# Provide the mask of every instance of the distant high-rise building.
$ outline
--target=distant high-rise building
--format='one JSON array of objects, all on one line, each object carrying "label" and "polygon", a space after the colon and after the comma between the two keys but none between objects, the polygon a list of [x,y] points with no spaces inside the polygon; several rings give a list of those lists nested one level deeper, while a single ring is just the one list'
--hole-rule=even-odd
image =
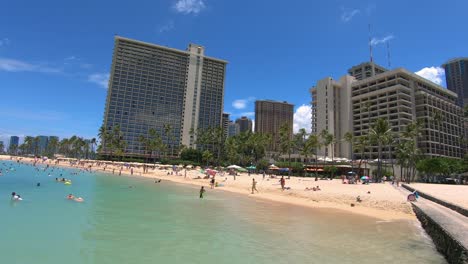
[{"label": "distant high-rise building", "polygon": [[[169,150],[177,149],[182,144],[188,147],[196,147],[196,133],[191,133],[200,129],[222,127],[222,120],[225,76],[227,61],[205,56],[204,47],[194,44],[190,44],[187,50],[180,50],[116,36],[103,125],[108,131],[118,124],[123,134],[123,138],[127,143],[124,155],[131,156],[140,156],[148,155],[142,143],[138,139],[142,136],[147,138],[149,129],[153,128],[162,138]],[[171,127],[169,135],[166,135],[164,128],[167,124]],[[104,141],[103,153],[107,152]]]},{"label": "distant high-rise building", "polygon": [[[460,143],[460,138],[462,134],[462,125],[461,109],[456,103],[458,98],[455,93],[402,68],[389,70],[361,80],[357,80],[350,76],[345,76],[337,82],[329,78],[319,81],[317,85],[311,89],[312,99],[312,124],[313,132],[319,134],[324,128],[336,137],[337,143],[333,152],[321,153],[331,157],[332,153],[336,156],[351,158],[349,142],[344,142],[344,133],[351,131],[356,138],[367,135],[375,121],[381,118],[387,120],[393,133],[400,133],[404,131],[407,125],[418,120],[423,120],[424,125],[421,129],[421,135],[417,140],[418,147],[424,155],[434,157],[438,156],[461,158],[462,154]],[[363,153],[355,152],[354,157],[358,159],[376,159],[378,155],[378,146],[372,143]],[[435,113],[440,113],[442,117],[441,123],[432,122]],[[393,150],[393,158],[395,158],[395,148]]]},{"label": "distant high-rise building", "polygon": [[286,102],[275,101],[269,100],[257,100],[255,103],[255,132],[266,134],[270,134],[272,137],[272,145],[270,148],[270,150],[278,151],[279,135],[280,127],[285,124],[289,125],[291,137],[293,133],[293,127],[294,105]]},{"label": "distant high-rise building", "polygon": [[239,124],[232,121],[229,121],[228,128],[228,137],[231,137],[239,134],[240,133]]},{"label": "distant high-rise building", "polygon": [[1,149],[0,147],[0,153],[3,153],[5,150],[5,146],[3,141],[0,141],[0,145]]},{"label": "distant high-rise building", "polygon": [[[463,58],[457,58],[453,59],[442,65],[445,71],[446,80],[447,88],[451,91],[455,92],[458,96],[457,103],[460,107],[466,107],[468,104],[468,57]],[[463,144],[464,154],[468,153],[468,145],[465,140],[468,139],[468,118],[464,116],[463,121],[463,131],[464,139]]]},{"label": "distant high-rise building", "polygon": [[442,65],[445,70],[446,81],[447,87],[449,90],[454,92],[458,95],[457,104],[461,107],[468,105],[468,57],[466,58],[459,58],[453,59],[449,61]]},{"label": "distant high-rise building", "polygon": [[242,116],[241,118],[235,119],[237,120],[235,122],[239,125],[239,129],[240,133],[248,131],[252,131],[252,120],[246,117],[247,116]]},{"label": "distant high-rise building", "polygon": [[229,118],[230,115],[227,113],[223,113],[222,118],[222,125],[224,133],[226,137],[228,136],[228,132]]},{"label": "distant high-rise building", "polygon": [[9,145],[9,149],[17,148],[15,149],[17,149],[19,145],[19,137],[17,136],[11,136],[10,139]]},{"label": "distant high-rise building", "polygon": [[47,150],[48,142],[49,138],[48,136],[44,136],[40,135],[39,137],[38,135],[39,140],[37,144],[38,144],[38,152],[37,154],[41,155],[43,153]]}]

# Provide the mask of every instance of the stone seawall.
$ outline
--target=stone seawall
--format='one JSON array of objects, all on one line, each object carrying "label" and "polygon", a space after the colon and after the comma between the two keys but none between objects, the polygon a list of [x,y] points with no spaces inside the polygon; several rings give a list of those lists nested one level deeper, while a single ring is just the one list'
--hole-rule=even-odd
[{"label": "stone seawall", "polygon": [[414,203],[412,203],[413,209],[417,217],[425,230],[430,236],[435,244],[438,251],[442,253],[450,264],[468,264],[468,250],[455,239],[440,225],[429,216],[421,209]]},{"label": "stone seawall", "polygon": [[[420,196],[426,199],[434,202],[441,205],[453,210],[467,217],[468,217],[468,209],[462,207],[448,202],[442,200],[434,197],[430,195],[417,190],[417,191],[419,195]],[[412,192],[416,190],[415,189],[405,184],[402,184],[403,187]]]}]

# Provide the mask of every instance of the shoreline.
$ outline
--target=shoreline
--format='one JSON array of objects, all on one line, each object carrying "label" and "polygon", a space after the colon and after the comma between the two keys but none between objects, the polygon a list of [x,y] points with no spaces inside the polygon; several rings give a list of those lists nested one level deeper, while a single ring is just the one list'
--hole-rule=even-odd
[{"label": "shoreline", "polygon": [[[278,179],[265,179],[259,174],[253,174],[249,176],[245,173],[241,173],[234,181],[232,176],[215,176],[224,187],[215,187],[214,191],[225,191],[242,195],[246,195],[250,198],[282,203],[309,208],[333,209],[344,212],[366,216],[385,221],[404,220],[417,220],[410,204],[406,201],[406,197],[397,188],[403,187],[394,187],[387,184],[355,185],[341,184],[340,180],[322,181],[314,181],[309,178],[291,177],[285,184],[292,189],[283,191],[279,188]],[[166,180],[174,183],[199,187],[204,186],[209,193],[209,179],[194,179],[199,176],[204,177],[202,173],[194,169],[187,171],[187,178],[184,177],[185,170],[181,171],[179,176],[175,175],[167,175],[170,169],[150,169],[145,175],[140,168],[133,168],[134,172],[132,176],[130,169],[124,167],[121,172],[122,176]],[[102,166],[97,168],[96,163],[105,161],[86,160],[86,166],[73,165],[66,161],[56,164],[51,159],[45,162],[40,161],[36,164],[76,169],[85,169],[92,164],[92,172],[99,172],[114,176],[119,176],[120,165],[107,165],[106,171]],[[19,157],[21,162],[34,163],[34,158],[14,156],[11,160],[9,155],[0,155],[0,160],[16,162]],[[251,194],[250,187],[252,178],[256,179],[259,193]],[[305,191],[304,187],[310,187],[311,183],[321,186],[322,191]],[[357,203],[355,199],[356,195],[362,196],[363,203]],[[373,194],[366,195],[371,189]],[[114,168],[116,174],[111,174]],[[350,207],[352,202],[355,207]]]}]

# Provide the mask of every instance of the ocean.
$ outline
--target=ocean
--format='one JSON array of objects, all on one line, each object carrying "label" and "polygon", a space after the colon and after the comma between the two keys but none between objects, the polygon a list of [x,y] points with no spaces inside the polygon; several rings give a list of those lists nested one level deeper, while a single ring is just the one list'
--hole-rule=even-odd
[{"label": "ocean", "polygon": [[[5,161],[0,163],[1,174],[0,179],[0,263],[55,263],[66,264],[81,263],[243,263],[399,263],[446,263],[417,221],[385,221],[331,209],[313,209],[255,199],[248,196],[207,189],[204,200],[198,198],[198,188],[164,181],[156,183],[151,179],[83,172],[73,169],[59,168],[44,170],[44,164],[37,167]],[[68,194],[83,197],[85,201],[81,203],[65,199]],[[55,177],[64,177],[73,181],[69,186],[55,181]],[[21,195],[22,201],[10,201],[13,190]]]}]

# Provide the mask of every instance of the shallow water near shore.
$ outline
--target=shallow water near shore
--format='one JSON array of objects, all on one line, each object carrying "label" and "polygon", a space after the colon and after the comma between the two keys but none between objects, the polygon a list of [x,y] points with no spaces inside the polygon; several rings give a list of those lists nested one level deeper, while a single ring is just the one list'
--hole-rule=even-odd
[{"label": "shallow water near shore", "polygon": [[[446,263],[416,221],[380,221],[376,219],[329,209],[313,209],[254,199],[246,196],[208,189],[204,199],[198,199],[198,188],[166,182],[156,183],[150,179],[113,176],[100,173],[71,175],[78,170],[57,168],[53,170],[36,171],[35,167],[8,162],[0,162],[3,174],[0,178],[0,263],[233,263]],[[64,199],[69,193],[84,197],[85,203],[78,203]],[[72,180],[73,184],[68,186],[54,181],[61,175]],[[13,190],[25,199],[19,202],[10,202],[10,195]],[[4,172],[11,166],[15,171]]]}]

